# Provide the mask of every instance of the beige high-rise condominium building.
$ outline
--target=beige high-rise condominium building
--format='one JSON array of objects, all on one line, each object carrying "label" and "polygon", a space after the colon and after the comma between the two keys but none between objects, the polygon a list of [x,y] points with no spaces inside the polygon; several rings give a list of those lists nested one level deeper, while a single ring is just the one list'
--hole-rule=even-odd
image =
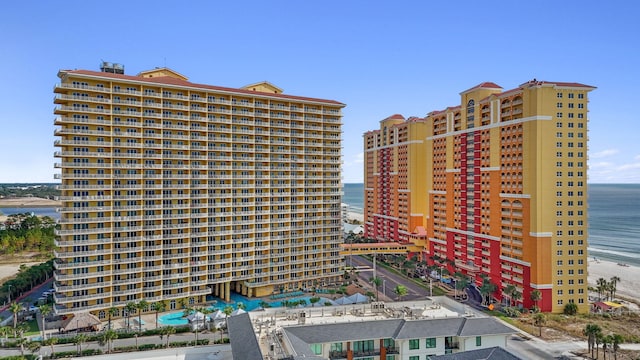
[{"label": "beige high-rise condominium building", "polygon": [[193,304],[201,303],[209,293],[228,300],[231,292],[255,297],[334,282],[340,277],[341,209],[341,110],[345,105],[336,101],[286,95],[277,86],[263,82],[240,88],[229,88],[192,83],[184,76],[167,68],[145,71],[135,76],[125,75],[122,66],[104,63],[101,71],[65,70],[59,72],[61,83],[55,86],[57,152],[62,206],[55,265],[56,313],[61,314],[88,310],[104,319],[110,307],[122,308],[129,302],[166,302],[170,310],[182,301]]}]

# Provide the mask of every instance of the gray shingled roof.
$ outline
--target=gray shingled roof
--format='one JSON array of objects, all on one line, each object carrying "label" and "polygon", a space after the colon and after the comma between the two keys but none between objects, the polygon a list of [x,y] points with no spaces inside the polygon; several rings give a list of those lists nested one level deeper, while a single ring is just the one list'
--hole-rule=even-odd
[{"label": "gray shingled roof", "polygon": [[248,313],[235,315],[227,318],[227,326],[229,334],[229,338],[232,339],[231,344],[232,352],[234,360],[262,360],[263,357]]},{"label": "gray shingled roof", "polygon": [[342,341],[353,341],[386,338],[393,337],[402,325],[405,320],[397,319],[390,320],[368,321],[345,323],[294,326],[284,327],[283,330],[289,335],[295,336],[308,344],[312,344]]},{"label": "gray shingled roof", "polygon": [[430,360],[522,360],[516,356],[504,349],[500,347],[493,347],[491,348],[479,349],[456,353],[436,356],[430,356]]},{"label": "gray shingled roof", "polygon": [[450,318],[411,320],[397,319],[313,325],[288,326],[283,328],[284,332],[298,355],[310,356],[314,355],[310,351],[310,344],[392,338],[397,340],[433,337],[458,336],[467,337],[474,336],[504,334],[513,334],[514,330],[491,318],[469,318],[457,317]]},{"label": "gray shingled roof", "polygon": [[464,323],[465,318],[459,318],[442,318],[426,320],[407,321],[394,338],[399,340],[402,339],[414,339],[417,337],[425,338],[432,337],[457,336],[461,327]]},{"label": "gray shingled roof", "polygon": [[468,337],[473,336],[478,336],[488,334],[511,334],[515,332],[512,328],[508,327],[497,321],[491,318],[466,318],[466,321],[460,332],[458,336]]}]

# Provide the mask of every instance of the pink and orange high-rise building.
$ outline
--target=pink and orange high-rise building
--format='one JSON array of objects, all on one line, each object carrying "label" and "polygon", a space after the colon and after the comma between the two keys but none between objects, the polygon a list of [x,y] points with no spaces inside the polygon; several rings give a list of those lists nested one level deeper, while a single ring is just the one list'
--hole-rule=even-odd
[{"label": "pink and orange high-rise building", "polygon": [[537,289],[542,297],[536,303],[544,311],[561,312],[567,303],[576,303],[580,311],[587,311],[587,154],[588,93],[595,87],[577,83],[538,81],[534,79],[508,91],[493,83],[487,82],[462,92],[460,105],[428,113],[425,118],[410,118],[394,115],[380,122],[380,129],[364,133],[365,167],[365,236],[381,242],[398,242],[422,248],[421,256],[430,263],[437,259],[452,272],[461,272],[480,285],[486,276],[497,286],[496,298],[510,297],[502,291],[512,285],[522,296],[513,301],[527,308],[535,305],[530,294]]}]

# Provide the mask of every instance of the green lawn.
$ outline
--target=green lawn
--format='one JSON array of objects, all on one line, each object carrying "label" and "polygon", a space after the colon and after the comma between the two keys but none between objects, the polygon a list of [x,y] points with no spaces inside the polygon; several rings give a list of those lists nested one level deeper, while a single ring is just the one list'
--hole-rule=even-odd
[{"label": "green lawn", "polygon": [[27,325],[28,325],[28,329],[25,334],[25,336],[31,336],[40,334],[40,330],[36,319],[34,319],[23,323]]}]

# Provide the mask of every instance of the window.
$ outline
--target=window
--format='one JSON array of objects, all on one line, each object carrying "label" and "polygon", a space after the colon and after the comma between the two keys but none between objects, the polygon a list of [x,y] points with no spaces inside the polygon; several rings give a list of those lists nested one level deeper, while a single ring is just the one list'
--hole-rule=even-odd
[{"label": "window", "polygon": [[409,356],[409,360],[420,360],[420,357],[418,356]]},{"label": "window", "polygon": [[335,351],[342,352],[343,347],[343,343],[339,342],[340,343],[332,343],[331,346],[331,351]]},{"label": "window", "polygon": [[321,355],[322,353],[322,344],[312,344],[310,345],[312,352],[316,355]]},{"label": "window", "polygon": [[578,99],[583,99],[584,98],[584,94],[579,93],[578,95]]},{"label": "window", "polygon": [[372,351],[375,349],[374,340],[367,340],[363,341],[357,341],[353,342],[353,345],[354,351],[359,352],[368,351]]},{"label": "window", "polygon": [[560,102],[557,103],[557,108],[562,108],[563,106],[564,105]]},{"label": "window", "polygon": [[436,346],[436,338],[427,338],[426,341],[426,348],[435,348]]},{"label": "window", "polygon": [[476,336],[476,346],[482,346],[482,337],[480,336]]},{"label": "window", "polygon": [[[556,116],[559,118],[562,118],[563,117],[563,113],[561,112],[557,112]],[[561,127],[560,125],[559,127]]]},{"label": "window", "polygon": [[557,98],[562,98],[563,97],[563,93],[559,92],[557,94]]},{"label": "window", "polygon": [[409,350],[414,350],[419,349],[419,339],[410,339],[409,342]]},{"label": "window", "polygon": [[569,93],[568,96],[568,98],[574,98],[574,93]]}]

